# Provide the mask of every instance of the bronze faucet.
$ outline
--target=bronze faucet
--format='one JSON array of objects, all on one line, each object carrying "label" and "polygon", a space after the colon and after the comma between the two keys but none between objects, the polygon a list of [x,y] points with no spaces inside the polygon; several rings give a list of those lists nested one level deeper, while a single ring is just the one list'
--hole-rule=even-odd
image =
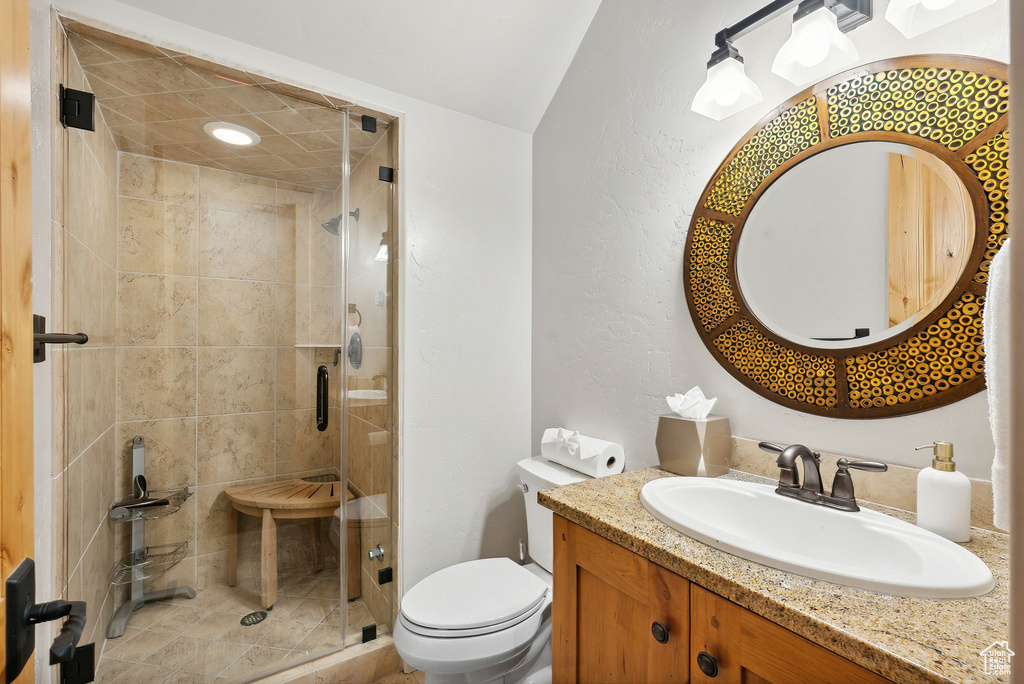
[{"label": "bronze faucet", "polygon": [[[820,453],[812,451],[804,445],[796,444],[784,448],[778,445],[766,442],[759,442],[759,449],[778,454],[777,465],[780,470],[779,483],[775,491],[780,495],[801,500],[812,504],[823,505],[839,510],[854,512],[860,510],[855,498],[852,478],[848,469],[855,469],[876,472],[887,472],[887,464],[868,461],[851,461],[842,457],[837,463],[837,472],[833,480],[832,492],[828,495],[824,494],[820,470]],[[796,466],[796,462],[798,458],[802,461],[804,477],[801,484]]]}]

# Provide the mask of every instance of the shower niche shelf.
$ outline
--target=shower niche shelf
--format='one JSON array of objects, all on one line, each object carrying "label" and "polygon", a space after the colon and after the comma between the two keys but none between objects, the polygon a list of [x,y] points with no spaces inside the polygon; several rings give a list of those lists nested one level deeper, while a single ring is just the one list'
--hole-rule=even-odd
[{"label": "shower niche shelf", "polygon": [[148,546],[145,542],[145,522],[166,517],[179,511],[192,492],[188,487],[169,490],[149,490],[145,474],[145,444],[143,436],[135,436],[132,442],[132,497],[115,501],[109,508],[108,519],[115,523],[131,523],[131,550],[115,563],[108,576],[109,582],[115,586],[130,586],[129,596],[111,618],[107,628],[107,638],[117,638],[123,635],[131,614],[147,603],[174,598],[194,598],[197,594],[192,587],[175,587],[149,592],[144,591],[144,580],[161,575],[186,558],[188,541]]}]

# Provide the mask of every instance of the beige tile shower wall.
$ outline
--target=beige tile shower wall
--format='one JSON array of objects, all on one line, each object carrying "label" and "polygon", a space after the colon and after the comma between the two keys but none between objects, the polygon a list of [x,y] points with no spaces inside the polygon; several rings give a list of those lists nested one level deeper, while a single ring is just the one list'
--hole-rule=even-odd
[{"label": "beige tile shower wall", "polygon": [[[351,223],[347,276],[349,309],[347,315],[348,335],[358,326],[363,345],[362,365],[357,371],[349,367],[348,390],[384,390],[388,397],[379,399],[349,399],[347,420],[348,476],[350,487],[357,496],[365,497],[366,505],[360,507],[362,597],[380,627],[393,624],[393,601],[394,583],[380,587],[377,583],[377,570],[390,565],[398,577],[396,557],[398,529],[396,483],[397,449],[392,374],[394,330],[392,319],[394,300],[390,287],[390,263],[375,261],[384,232],[388,231],[393,186],[378,179],[379,166],[392,166],[390,148],[394,133],[391,127],[351,173],[349,198],[351,210],[359,209],[359,221]],[[369,560],[366,551],[382,544],[387,551],[384,563]]]},{"label": "beige tile shower wall", "polygon": [[[128,494],[130,483],[130,442],[137,433],[147,440],[147,476],[153,489],[193,487],[196,493],[177,514],[147,524],[147,543],[189,541],[188,557],[167,575],[153,580],[152,585],[189,584],[198,589],[227,582],[227,549],[235,540],[229,527],[229,506],[223,491],[230,487],[334,471],[340,427],[335,420],[325,433],[315,430],[315,371],[332,352],[297,345],[337,345],[337,239],[319,226],[333,216],[334,193],[302,189],[247,175],[122,153],[120,159],[117,297],[120,316],[117,332],[117,398],[118,494]],[[285,523],[279,532],[280,571],[309,566],[309,533]],[[258,537],[256,520],[240,516],[243,526],[238,581],[255,583]]]},{"label": "beige tile shower wall", "polygon": [[[116,305],[115,266],[117,154],[107,126],[98,110],[95,132],[64,128],[54,120],[54,203],[53,212],[54,302],[48,330],[84,331],[90,336],[87,346],[49,347],[47,352],[54,364],[56,381],[55,421],[56,435],[53,464],[55,517],[66,534],[57,534],[56,567],[60,569],[64,598],[87,601],[89,608],[84,642],[102,642],[114,599],[107,578],[114,559],[113,532],[106,519],[107,508],[113,497],[113,465],[115,457],[115,413],[114,396]],[[51,96],[56,98],[59,84],[86,91],[90,88],[74,52],[67,48],[59,24],[55,24],[55,48]]]}]

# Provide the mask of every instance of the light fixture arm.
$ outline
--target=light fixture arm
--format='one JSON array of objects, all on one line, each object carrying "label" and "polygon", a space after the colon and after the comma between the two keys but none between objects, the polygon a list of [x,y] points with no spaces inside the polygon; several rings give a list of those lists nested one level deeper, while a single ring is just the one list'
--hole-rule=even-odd
[{"label": "light fixture arm", "polygon": [[718,32],[715,37],[716,48],[708,63],[709,67],[728,58],[740,59],[738,52],[733,46],[732,42],[797,6],[796,18],[825,6],[836,14],[839,28],[845,33],[871,20],[873,8],[872,0],[774,0],[765,6],[734,24]]}]

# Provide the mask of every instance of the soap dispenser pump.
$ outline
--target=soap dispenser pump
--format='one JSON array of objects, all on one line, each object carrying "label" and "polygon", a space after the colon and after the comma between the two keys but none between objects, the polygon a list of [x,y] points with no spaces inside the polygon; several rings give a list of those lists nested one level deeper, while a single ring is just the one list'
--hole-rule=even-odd
[{"label": "soap dispenser pump", "polygon": [[969,479],[956,469],[953,459],[953,446],[952,442],[938,441],[931,444],[920,446],[916,450],[931,449],[934,455],[931,467],[922,469],[917,479],[917,525],[956,542],[968,542],[970,537],[971,484]]}]

